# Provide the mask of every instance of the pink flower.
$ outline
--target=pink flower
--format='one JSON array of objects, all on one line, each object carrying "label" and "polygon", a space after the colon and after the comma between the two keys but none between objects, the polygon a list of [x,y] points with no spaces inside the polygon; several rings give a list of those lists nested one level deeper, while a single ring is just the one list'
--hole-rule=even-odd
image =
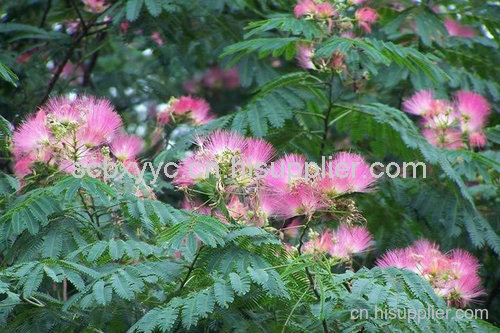
[{"label": "pink flower", "polygon": [[336,15],[336,12],[330,3],[326,2],[317,3],[312,0],[299,0],[299,1],[294,8],[294,11],[296,18],[300,18],[302,16],[312,16],[316,18],[326,19]]},{"label": "pink flower", "polygon": [[21,155],[35,152],[40,150],[45,151],[50,142],[51,135],[46,126],[46,116],[45,111],[41,110],[21,125],[13,134],[13,145],[15,153]]},{"label": "pink flower", "polygon": [[365,252],[370,246],[372,242],[372,237],[368,230],[363,227],[357,226],[351,226],[341,225],[335,233],[329,250],[330,256],[337,258],[349,259],[354,254]]},{"label": "pink flower", "polygon": [[273,215],[282,218],[289,218],[297,216],[312,216],[315,212],[323,207],[321,200],[316,191],[312,187],[305,184],[296,185],[290,193],[286,193],[276,198],[275,205],[273,211]]},{"label": "pink flower", "polygon": [[491,107],[488,101],[482,96],[476,93],[469,91],[460,91],[455,94],[455,103],[457,110],[461,116],[461,127],[463,132],[476,132],[480,130],[484,127],[491,112]]},{"label": "pink flower", "polygon": [[487,140],[485,133],[481,131],[482,132],[474,132],[469,134],[469,143],[471,147],[474,147],[481,148],[485,146],[486,146]]},{"label": "pink flower", "polygon": [[477,34],[475,30],[473,28],[461,25],[459,22],[451,19],[446,19],[444,23],[449,35],[452,36],[464,37],[468,38],[475,37]]},{"label": "pink flower", "polygon": [[303,226],[303,222],[301,218],[297,217],[295,217],[288,223],[284,229],[284,234],[291,238],[296,237],[299,235],[300,230]]},{"label": "pink flower", "polygon": [[209,160],[201,158],[197,156],[192,156],[183,160],[180,164],[177,170],[177,173],[173,181],[176,186],[182,187],[186,187],[191,186],[207,178],[209,170],[207,164]]},{"label": "pink flower", "polygon": [[376,265],[383,268],[388,267],[394,267],[402,269],[407,269],[419,274],[419,271],[414,260],[410,255],[408,249],[396,249],[394,250],[388,251],[376,260]]},{"label": "pink flower", "polygon": [[239,76],[237,68],[232,68],[222,73],[223,84],[225,89],[234,89],[239,87],[240,85]]},{"label": "pink flower", "polygon": [[82,1],[85,5],[85,10],[92,13],[100,13],[106,10],[109,5],[107,5],[105,4],[105,0],[82,0]]},{"label": "pink flower", "polygon": [[434,93],[430,90],[421,90],[416,93],[410,98],[404,101],[403,105],[404,111],[405,111],[411,114],[423,116],[427,116],[432,113],[434,97]]},{"label": "pink flower", "polygon": [[[202,144],[201,151],[209,156],[225,159],[223,158],[227,157],[231,158],[235,155],[238,155],[243,152],[246,146],[246,142],[244,137],[239,134],[235,132],[231,132],[226,130],[217,130],[210,135]],[[230,158],[229,161],[223,161],[226,162],[231,162]]]},{"label": "pink flower", "polygon": [[306,160],[304,156],[296,154],[287,154],[276,161],[270,163],[267,176],[263,180],[266,187],[271,192],[279,194],[288,194],[292,192],[297,185],[304,183],[304,170],[303,170]]},{"label": "pink flower", "polygon": [[326,255],[328,253],[331,246],[332,245],[333,233],[331,230],[327,230],[322,233],[322,234],[315,238],[310,240],[304,244],[304,253],[321,253]]},{"label": "pink flower", "polygon": [[115,137],[111,143],[110,147],[112,152],[116,158],[122,161],[131,160],[135,159],[138,153],[142,150],[144,145],[144,141],[140,137],[132,135],[120,134]]},{"label": "pink flower", "polygon": [[130,26],[130,22],[126,20],[125,20],[120,23],[120,28],[122,33],[126,33],[128,30]]},{"label": "pink flower", "polygon": [[194,79],[191,80],[188,80],[183,83],[183,88],[187,93],[194,94],[200,91],[200,83],[198,80]]},{"label": "pink flower", "polygon": [[174,100],[171,104],[170,112],[177,115],[181,115],[189,113],[190,116],[196,125],[201,125],[207,123],[216,117],[210,113],[210,105],[206,101],[202,99],[198,99],[188,96],[181,96],[178,100]]},{"label": "pink flower", "polygon": [[151,37],[155,43],[159,46],[162,46],[164,43],[159,32],[153,32],[151,36]]},{"label": "pink flower", "polygon": [[463,306],[484,293],[481,287],[481,281],[478,275],[479,263],[471,254],[464,250],[456,249],[446,254],[442,253],[437,245],[425,240],[421,240],[406,248],[389,251],[376,261],[377,266],[382,267],[394,266],[393,267],[409,269],[420,275],[430,283],[438,295],[442,297],[447,301],[449,305]]},{"label": "pink flower", "polygon": [[35,159],[28,155],[29,156],[22,157],[16,160],[16,161],[14,165],[14,172],[17,176],[22,178],[23,177],[31,173],[31,164],[36,161],[35,160]]},{"label": "pink flower", "polygon": [[313,62],[314,52],[314,51],[313,47],[304,45],[299,45],[298,47],[298,51],[297,60],[299,64],[300,67],[304,69],[316,69],[316,67]]},{"label": "pink flower", "polygon": [[[333,165],[337,168],[340,175],[347,175],[345,183],[340,180],[340,184],[348,186],[347,191],[352,192],[367,192],[371,190],[371,185],[377,180],[372,175],[370,171],[370,165],[358,154],[342,152],[335,155],[335,159],[333,161]],[[347,173],[342,174],[341,170],[344,164],[347,168]],[[332,170],[335,174],[335,169]],[[341,191],[345,189],[340,188]]]},{"label": "pink flower", "polygon": [[376,22],[379,16],[378,16],[377,12],[373,8],[367,7],[362,7],[364,8],[357,9],[355,13],[355,17],[358,21],[358,25],[365,30],[366,33],[371,33],[372,29],[371,30],[371,25]]},{"label": "pink flower", "polygon": [[426,138],[428,142],[435,146],[443,148],[452,149],[458,149],[463,148],[462,135],[462,131],[453,129],[442,130],[428,129],[424,129],[421,134]]},{"label": "pink flower", "polygon": [[228,213],[229,211],[229,216],[233,219],[237,221],[240,221],[246,218],[248,213],[248,207],[245,206],[239,199],[236,195],[233,195],[229,201],[227,205]]},{"label": "pink flower", "polygon": [[219,89],[223,87],[224,81],[224,76],[223,72],[220,67],[213,67],[208,70],[205,74],[203,78],[204,85],[209,88],[214,89]]},{"label": "pink flower", "polygon": [[265,141],[260,139],[248,138],[245,145],[242,156],[244,162],[246,166],[251,166],[255,174],[255,168],[261,166],[268,163],[276,153],[272,145]]},{"label": "pink flower", "polygon": [[296,18],[300,18],[302,16],[309,15],[313,15],[317,13],[317,10],[316,5],[313,0],[299,0],[299,2],[295,5],[294,9],[294,13],[296,17]]},{"label": "pink flower", "polygon": [[78,140],[88,146],[96,146],[110,142],[117,131],[122,125],[121,117],[116,113],[108,100],[86,96],[80,97],[75,101],[76,109],[82,113],[85,120],[85,124],[80,129],[78,133]]}]

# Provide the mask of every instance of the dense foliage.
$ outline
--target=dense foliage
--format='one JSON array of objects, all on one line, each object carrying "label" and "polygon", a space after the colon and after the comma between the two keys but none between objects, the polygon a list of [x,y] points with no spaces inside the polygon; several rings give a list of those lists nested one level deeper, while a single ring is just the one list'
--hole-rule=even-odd
[{"label": "dense foliage", "polygon": [[[497,1],[274,0],[12,0],[0,4],[0,151],[2,155],[0,181],[0,324],[6,332],[134,332],[233,331],[330,332],[345,331],[490,332],[500,327],[500,91],[499,82],[500,8]],[[376,309],[431,309],[451,312],[447,319],[376,318]],[[380,162],[376,170],[395,172],[382,166],[424,161],[427,169],[415,168],[405,176],[375,178],[369,169],[372,162]],[[358,174],[346,179],[326,179],[318,174],[325,156],[327,166],[356,163]],[[245,168],[275,162],[263,170],[272,173],[279,163],[305,165],[303,169],[273,177],[245,173]],[[465,309],[488,311],[482,318],[455,318],[456,313]],[[106,177],[99,164],[115,162],[117,177]],[[196,164],[210,163],[218,168],[190,174]],[[367,309],[370,318],[352,317],[353,310]],[[173,179],[162,173],[167,164],[176,175]],[[78,174],[85,166],[95,173]]]}]

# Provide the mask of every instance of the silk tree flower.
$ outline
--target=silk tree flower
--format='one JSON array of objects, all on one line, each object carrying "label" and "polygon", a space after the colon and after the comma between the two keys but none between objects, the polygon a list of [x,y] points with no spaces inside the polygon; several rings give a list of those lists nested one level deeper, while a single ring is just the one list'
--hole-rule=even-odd
[{"label": "silk tree flower", "polygon": [[39,151],[46,151],[50,142],[52,136],[46,125],[46,114],[43,110],[39,110],[36,114],[21,125],[13,134],[13,141],[14,153],[18,155],[29,154],[35,153]]},{"label": "silk tree flower", "polygon": [[327,255],[332,245],[333,237],[333,231],[329,230],[325,230],[319,235],[310,234],[311,238],[308,242],[304,243],[304,253],[322,254]]},{"label": "silk tree flower", "polygon": [[335,10],[329,2],[322,2],[310,0],[299,0],[299,2],[295,5],[294,9],[294,13],[297,19],[303,16],[309,16],[307,17],[326,19],[333,16],[337,15]]},{"label": "silk tree flower", "polygon": [[372,242],[372,236],[366,228],[359,226],[355,226],[341,225],[334,234],[331,245],[328,251],[332,257],[346,260],[350,258],[355,254],[358,254],[366,251],[370,246]]},{"label": "silk tree flower", "polygon": [[110,142],[117,131],[122,125],[121,117],[115,112],[109,100],[103,99],[97,99],[93,97],[83,97],[75,101],[75,106],[78,111],[82,113],[84,121],[82,128],[78,132],[78,140],[88,146],[96,146]]},{"label": "silk tree flower", "polygon": [[446,19],[444,22],[445,27],[447,31],[450,36],[464,37],[467,38],[476,37],[477,33],[475,29],[463,25],[457,21],[450,19]]},{"label": "silk tree flower", "polygon": [[237,68],[231,68],[222,72],[223,86],[224,88],[229,90],[239,88],[240,84],[239,76]]},{"label": "silk tree flower", "polygon": [[481,281],[478,274],[479,262],[468,252],[460,249],[456,249],[446,254],[440,251],[438,245],[425,240],[421,240],[406,248],[393,250],[386,253],[376,261],[377,266],[382,267],[395,267],[404,269],[408,269],[420,275],[429,282],[438,295],[442,297],[447,301],[448,305],[464,306],[473,301],[484,293],[481,287]]},{"label": "silk tree flower", "polygon": [[300,67],[304,69],[316,69],[316,67],[314,63],[313,62],[314,53],[314,49],[312,46],[300,45],[298,47],[298,51],[297,60]]},{"label": "silk tree flower", "polygon": [[359,26],[364,29],[366,33],[370,33],[372,32],[371,25],[375,23],[377,20],[379,16],[376,11],[372,8],[368,7],[362,7],[364,8],[357,9],[355,13],[355,17],[358,22],[358,26]]},{"label": "silk tree flower", "polygon": [[246,141],[242,154],[242,158],[245,165],[252,168],[252,172],[255,173],[255,168],[268,163],[272,159],[276,152],[273,146],[269,143],[263,140],[253,138],[249,138],[244,141]]},{"label": "silk tree flower", "polygon": [[157,115],[158,122],[163,125],[169,122],[171,118],[180,117],[186,117],[192,121],[196,125],[201,125],[209,122],[216,117],[210,113],[210,105],[205,100],[194,98],[190,96],[183,96],[179,98],[171,98],[167,105],[160,108]]},{"label": "silk tree flower", "polygon": [[459,149],[464,147],[462,139],[462,133],[460,130],[454,129],[439,130],[433,129],[422,129],[422,135],[426,138],[428,142],[435,146],[443,148],[452,149]]},{"label": "silk tree flower", "polygon": [[273,208],[273,215],[282,218],[290,218],[298,216],[303,216],[310,217],[317,211],[326,208],[322,202],[321,198],[312,186],[305,184],[298,184],[290,193],[285,193],[278,197]]},{"label": "silk tree flower", "polygon": [[416,93],[410,98],[405,100],[403,104],[403,110],[411,114],[422,116],[426,117],[432,114],[433,107],[434,95],[433,91],[429,90],[421,90]]},{"label": "silk tree flower", "polygon": [[461,117],[460,125],[463,132],[478,132],[484,127],[491,112],[491,107],[488,101],[482,96],[476,93],[469,91],[460,91],[455,94],[455,102],[456,108]]},{"label": "silk tree flower", "polygon": [[115,137],[111,143],[110,147],[111,151],[115,157],[119,160],[123,161],[134,160],[139,152],[143,149],[144,145],[144,141],[140,137],[132,135],[120,134]]},{"label": "silk tree flower", "polygon": [[297,186],[305,182],[305,177],[304,167],[307,160],[303,155],[293,154],[288,154],[269,164],[267,176],[263,180],[265,186],[270,192],[278,194],[291,194]]},{"label": "silk tree flower", "polygon": [[318,181],[318,188],[321,192],[330,196],[335,196],[346,193],[359,192],[369,192],[371,189],[371,185],[375,183],[376,179],[372,175],[370,171],[370,165],[359,155],[352,153],[343,152],[334,155],[332,160],[327,162],[326,165],[325,175]]},{"label": "silk tree flower", "polygon": [[316,237],[312,232],[313,238],[304,244],[304,253],[316,253],[329,254],[332,258],[339,259],[343,261],[349,260],[353,255],[364,252],[369,248],[372,242],[372,236],[364,227],[342,225],[336,230],[326,230]]},{"label": "silk tree flower", "polygon": [[96,160],[102,161],[104,152],[109,150],[109,146],[122,124],[120,116],[114,111],[109,101],[88,96],[78,96],[72,100],[65,98],[54,98],[49,100],[36,114],[15,130],[13,137],[13,151],[15,159],[15,170],[17,175],[22,177],[30,173],[34,162],[48,163],[63,172],[73,172],[73,163],[78,162],[83,165]]}]

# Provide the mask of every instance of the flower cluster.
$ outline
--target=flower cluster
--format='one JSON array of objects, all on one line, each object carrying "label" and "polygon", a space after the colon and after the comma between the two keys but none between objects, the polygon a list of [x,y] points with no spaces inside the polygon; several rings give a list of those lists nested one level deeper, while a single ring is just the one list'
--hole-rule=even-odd
[{"label": "flower cluster", "polygon": [[333,258],[342,261],[349,260],[353,255],[367,251],[372,242],[372,237],[368,230],[360,226],[341,225],[337,230],[332,230],[328,229],[319,234],[311,233],[309,237],[311,239],[304,244],[304,252],[316,255],[329,255]]},{"label": "flower cluster", "polygon": [[195,77],[191,79],[184,82],[183,87],[185,91],[191,94],[198,93],[203,87],[214,90],[222,90],[220,89],[231,90],[237,88],[240,86],[239,78],[237,69],[233,68],[223,71],[220,67],[216,66],[208,69],[203,75]]},{"label": "flower cluster", "polygon": [[216,117],[210,113],[210,105],[205,100],[191,97],[192,96],[183,96],[179,98],[172,97],[167,104],[158,107],[157,118],[159,124],[164,125],[172,121],[188,120],[195,125],[204,125]]},{"label": "flower cluster", "polygon": [[357,21],[358,26],[368,34],[372,31],[371,26],[377,21],[379,16],[375,9],[368,7],[358,8],[355,12],[354,18],[347,17],[346,9],[353,5],[360,5],[365,1],[359,0],[349,1],[348,5],[337,1],[334,6],[329,2],[325,0],[299,0],[293,9],[296,19],[303,18],[310,20],[315,20],[323,24],[327,27],[327,31],[331,33],[334,27],[338,29],[339,35],[342,35],[342,32],[347,32],[353,29],[352,21]]},{"label": "flower cluster", "polygon": [[[358,27],[368,34],[372,32],[372,26],[378,19],[378,15],[375,9],[368,7],[359,8],[355,11],[354,18],[347,16],[351,13],[345,10],[352,5],[359,5],[363,3],[363,0],[349,1],[347,4],[338,2],[334,5],[326,1],[304,0],[300,0],[295,6],[294,11],[296,18],[303,18],[317,21],[324,26],[327,33],[336,35],[347,38],[355,38],[354,27],[353,22],[357,22]],[[314,43],[306,44],[302,43],[297,46],[297,58],[300,68],[324,71],[332,69],[339,73],[347,71],[345,63],[346,54],[339,51],[334,51],[331,56],[319,59],[315,58],[315,47]]]},{"label": "flower cluster", "polygon": [[449,305],[464,306],[479,296],[483,294],[480,278],[478,274],[479,264],[478,260],[465,250],[457,249],[445,254],[440,251],[438,245],[432,243],[426,240],[422,240],[416,242],[410,247],[389,251],[377,260],[377,265],[381,267],[388,267],[390,266],[410,270],[420,275],[430,283],[437,294],[444,298]]},{"label": "flower cluster", "polygon": [[[212,184],[227,204],[230,217],[240,222],[266,226],[270,217],[286,219],[301,215],[311,219],[313,214],[345,209],[352,214],[357,214],[355,207],[338,198],[344,194],[369,191],[375,180],[369,170],[369,166],[360,155],[349,153],[339,153],[325,160],[323,172],[316,163],[309,163],[303,155],[289,154],[271,162],[275,152],[271,144],[263,140],[252,138],[246,138],[234,132],[220,130],[213,133],[206,139],[198,139],[198,149],[182,161],[178,169],[174,184],[186,190],[206,184]],[[347,220],[354,215],[347,214]],[[334,173],[340,170],[342,175]]]},{"label": "flower cluster", "polygon": [[403,103],[403,107],[406,112],[423,117],[422,125],[423,129],[422,133],[427,140],[434,145],[450,149],[458,149],[464,147],[464,139],[467,140],[471,147],[484,147],[486,144],[486,138],[483,129],[486,124],[491,111],[490,105],[486,99],[479,94],[469,91],[460,91],[456,93],[452,102],[441,99],[435,99],[433,91],[427,90],[423,90],[416,93],[410,98]]},{"label": "flower cluster", "polygon": [[33,172],[35,162],[51,165],[64,172],[72,172],[74,163],[78,162],[85,166],[91,163],[100,163],[106,158],[115,158],[124,162],[124,166],[135,162],[135,158],[144,145],[142,139],[123,133],[121,117],[116,113],[108,100],[96,98],[89,96],[79,96],[72,100],[63,97],[49,100],[38,112],[27,120],[13,133],[13,150],[15,161],[14,171],[18,176],[23,177]]},{"label": "flower cluster", "polygon": [[473,28],[465,26],[461,24],[457,21],[450,19],[446,19],[444,22],[445,27],[447,31],[450,36],[464,37],[467,38],[476,37],[477,33]]}]

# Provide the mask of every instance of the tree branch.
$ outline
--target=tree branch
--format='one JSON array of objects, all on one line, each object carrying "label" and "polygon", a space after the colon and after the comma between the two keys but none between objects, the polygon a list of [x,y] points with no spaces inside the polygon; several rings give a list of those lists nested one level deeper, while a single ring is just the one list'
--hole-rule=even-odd
[{"label": "tree branch", "polygon": [[47,3],[43,13],[42,16],[39,26],[41,28],[43,28],[45,24],[48,13],[50,11],[52,4],[52,0],[47,0]]}]

